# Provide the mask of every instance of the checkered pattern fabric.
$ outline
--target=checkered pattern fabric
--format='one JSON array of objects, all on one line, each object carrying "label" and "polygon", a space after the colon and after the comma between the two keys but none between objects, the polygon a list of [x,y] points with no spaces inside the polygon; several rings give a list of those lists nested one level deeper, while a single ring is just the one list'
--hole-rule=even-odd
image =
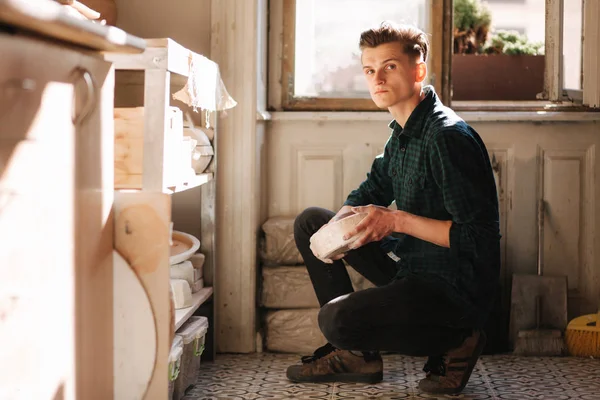
[{"label": "checkered pattern fabric", "polygon": [[489,156],[485,146],[478,133],[453,112],[442,104],[432,87],[428,85],[425,89],[426,96],[414,110],[403,128],[394,120],[389,125],[392,132],[385,146],[384,152],[375,159],[365,181],[347,197],[345,204],[354,206],[373,204],[388,207],[394,200],[398,209],[417,215],[439,220],[449,220],[453,222],[450,231],[450,248],[446,248],[403,234],[397,234],[382,241],[382,246],[394,252],[399,259],[398,264],[398,278],[411,273],[423,275],[446,282],[457,297],[465,300],[476,308],[488,308],[497,285],[500,263],[499,240],[499,217],[497,193]]}]

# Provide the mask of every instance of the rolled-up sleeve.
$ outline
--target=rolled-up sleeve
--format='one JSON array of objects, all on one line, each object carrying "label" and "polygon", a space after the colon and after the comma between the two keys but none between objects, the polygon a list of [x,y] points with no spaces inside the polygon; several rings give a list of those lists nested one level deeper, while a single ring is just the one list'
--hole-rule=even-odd
[{"label": "rolled-up sleeve", "polygon": [[453,255],[462,258],[474,259],[478,257],[478,253],[499,240],[499,221],[497,195],[489,159],[481,143],[465,128],[464,130],[456,129],[450,129],[439,132],[431,143],[429,157],[432,173],[437,185],[441,189],[445,210],[453,217],[449,235],[450,250]]},{"label": "rolled-up sleeve", "polygon": [[344,205],[357,206],[372,204],[386,207],[390,205],[394,199],[392,181],[388,173],[388,166],[390,161],[389,148],[392,140],[390,136],[385,146],[383,154],[377,156],[373,161],[371,169],[366,178],[359,186],[359,187],[351,192],[344,203]]}]

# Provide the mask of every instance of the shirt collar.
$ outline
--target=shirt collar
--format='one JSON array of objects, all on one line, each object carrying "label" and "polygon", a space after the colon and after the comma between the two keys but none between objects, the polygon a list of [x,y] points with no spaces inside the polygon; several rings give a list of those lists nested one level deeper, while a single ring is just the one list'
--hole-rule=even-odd
[{"label": "shirt collar", "polygon": [[406,134],[412,137],[419,138],[423,136],[423,125],[425,118],[433,107],[435,105],[440,101],[432,85],[428,85],[423,88],[425,97],[415,108],[409,117],[404,128],[394,120],[390,122],[388,126],[396,133],[400,134],[401,133]]}]

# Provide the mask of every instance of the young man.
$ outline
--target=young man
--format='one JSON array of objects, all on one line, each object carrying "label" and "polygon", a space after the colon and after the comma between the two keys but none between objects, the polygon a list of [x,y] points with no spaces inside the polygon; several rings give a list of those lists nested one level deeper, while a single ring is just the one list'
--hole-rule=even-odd
[{"label": "young man", "polygon": [[[309,208],[296,218],[294,234],[297,246],[304,259],[320,304],[319,325],[328,343],[287,370],[288,379],[297,382],[322,382],[326,381],[379,382],[383,375],[382,359],[377,351],[391,351],[409,355],[429,357],[424,369],[426,376],[418,385],[422,391],[438,394],[455,394],[463,390],[486,342],[482,328],[490,310],[498,282],[500,264],[498,203],[494,177],[486,148],[478,134],[451,110],[442,104],[431,86],[422,85],[427,73],[426,62],[429,45],[425,33],[413,27],[396,27],[384,22],[381,27],[363,32],[360,39],[363,69],[373,101],[381,108],[387,108],[394,118],[389,126],[392,130],[383,153],[375,159],[366,180],[350,194],[338,214],[319,208]],[[348,236],[361,235],[349,252],[327,261],[311,250],[310,237],[326,224],[357,211],[369,214]],[[357,292],[353,290],[341,258],[378,287]],[[397,210],[387,208],[395,199]]]}]

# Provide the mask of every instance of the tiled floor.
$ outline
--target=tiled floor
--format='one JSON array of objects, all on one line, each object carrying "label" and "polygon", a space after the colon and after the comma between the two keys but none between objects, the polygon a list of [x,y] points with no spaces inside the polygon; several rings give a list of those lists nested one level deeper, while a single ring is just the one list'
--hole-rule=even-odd
[{"label": "tiled floor", "polygon": [[[267,353],[246,355],[219,355],[215,362],[202,364],[198,384],[186,395],[185,400],[220,399],[396,399],[448,398],[424,395],[418,392],[417,383],[423,376],[421,369],[425,359],[392,355],[384,355],[384,381],[376,385],[354,384],[294,384],[285,379],[285,370],[288,365],[299,361],[298,356]],[[567,400],[600,400],[600,360],[572,358],[522,358],[511,356],[484,356],[480,360],[463,394],[457,397],[462,399]]]}]

